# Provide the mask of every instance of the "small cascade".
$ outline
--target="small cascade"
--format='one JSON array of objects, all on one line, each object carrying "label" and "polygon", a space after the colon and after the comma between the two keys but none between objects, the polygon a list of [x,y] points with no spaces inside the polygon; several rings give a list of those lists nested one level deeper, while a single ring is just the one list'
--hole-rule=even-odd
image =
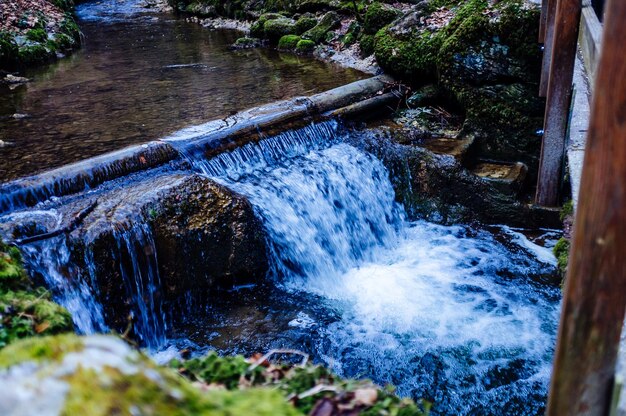
[{"label": "small cascade", "polygon": [[[401,395],[429,398],[438,404],[434,414],[505,414],[507,408],[528,415],[542,414],[549,376],[559,308],[558,289],[534,284],[528,277],[554,271],[553,258],[505,226],[499,236],[510,241],[505,247],[491,232],[406,221],[403,209],[396,202],[388,172],[377,158],[345,143],[337,126],[329,123],[322,129],[316,125],[241,148],[207,161],[193,161],[197,170],[248,197],[266,226],[272,250],[275,278],[290,292],[311,294],[329,311],[322,316],[339,314],[337,323],[319,324],[312,353],[328,362],[339,374],[352,377],[371,377],[380,384],[393,383]],[[305,321],[307,328],[318,328],[315,318],[301,313],[289,324],[291,328]]]},{"label": "small cascade", "polygon": [[306,127],[246,146],[204,162],[195,161],[195,166],[208,176],[249,197],[271,233],[271,243],[275,274],[289,278],[282,281],[290,287],[298,283],[296,277],[319,283],[338,275],[366,260],[371,260],[374,248],[387,245],[393,241],[403,220],[402,210],[394,201],[395,195],[384,166],[371,155],[339,142],[341,136],[337,122],[331,121]]},{"label": "small cascade", "polygon": [[[64,306],[70,313],[77,331],[82,334],[90,334],[108,331],[101,304],[96,300],[90,282],[86,280],[91,278],[90,270],[84,271],[75,266],[70,258],[70,252],[66,236],[62,235],[54,238],[23,246],[22,251],[25,263],[31,275],[42,276],[47,286],[51,291],[55,301]],[[86,259],[86,264],[93,264]]]},{"label": "small cascade", "polygon": [[140,339],[149,349],[154,350],[163,345],[166,338],[167,322],[160,295],[162,288],[159,274],[155,243],[150,227],[146,223],[138,222],[128,229],[116,233],[117,250],[114,255],[119,264],[120,272],[123,278],[127,294],[130,299],[134,316],[135,330]]}]

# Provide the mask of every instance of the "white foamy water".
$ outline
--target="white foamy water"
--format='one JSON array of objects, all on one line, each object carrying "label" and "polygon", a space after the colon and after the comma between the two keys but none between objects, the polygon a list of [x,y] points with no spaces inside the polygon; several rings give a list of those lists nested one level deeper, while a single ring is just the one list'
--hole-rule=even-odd
[{"label": "white foamy water", "polygon": [[[498,238],[509,240],[507,246],[499,243],[491,233],[464,227],[448,227],[422,222],[409,223],[398,205],[386,170],[378,159],[351,146],[328,140],[325,132],[314,126],[291,134],[295,145],[305,140],[313,144],[307,150],[280,160],[267,156],[269,143],[247,147],[244,155],[236,151],[204,165],[205,173],[250,198],[267,229],[274,257],[276,278],[286,289],[319,295],[329,308],[338,313],[341,319],[325,328],[315,351],[341,375],[373,378],[377,383],[394,383],[403,396],[425,397],[436,402],[435,414],[541,414],[543,410],[558,320],[560,291],[536,283],[531,277],[554,271],[554,259],[549,252],[511,229],[503,227]],[[304,327],[302,319],[296,319],[288,325]],[[307,319],[306,326],[315,324]]]}]

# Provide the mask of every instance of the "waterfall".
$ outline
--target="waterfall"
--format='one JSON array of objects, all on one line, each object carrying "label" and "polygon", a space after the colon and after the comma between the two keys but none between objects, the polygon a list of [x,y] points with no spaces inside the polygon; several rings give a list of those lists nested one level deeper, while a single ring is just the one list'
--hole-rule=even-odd
[{"label": "waterfall", "polygon": [[145,222],[137,222],[128,229],[116,233],[117,250],[114,254],[120,268],[127,294],[131,300],[133,314],[135,314],[135,331],[143,343],[150,349],[155,350],[164,344],[166,337],[167,321],[160,296],[162,288],[159,274],[155,243],[150,227]]},{"label": "waterfall", "polygon": [[[402,396],[424,397],[436,403],[434,414],[483,415],[520,414],[539,415],[544,409],[558,319],[560,289],[547,286],[534,277],[554,271],[554,259],[550,253],[509,227],[441,226],[422,221],[408,221],[402,206],[398,204],[386,167],[375,156],[346,143],[348,132],[334,121],[315,124],[249,144],[205,161],[186,154],[194,170],[249,198],[266,229],[272,266],[269,278],[275,281],[281,296],[298,298],[302,308],[288,318],[288,328],[302,328],[308,337],[307,349],[340,375],[350,377],[369,377],[379,384],[394,383]],[[149,224],[134,218],[128,227],[114,231],[115,246],[110,248],[131,305],[137,335],[153,352],[167,345],[168,321],[161,294],[162,285],[154,239]],[[66,237],[60,236],[24,247],[27,266],[45,277],[57,300],[71,311],[81,333],[106,330],[102,311],[89,288],[96,276],[92,252],[85,253],[86,271],[72,265]]]},{"label": "waterfall", "polygon": [[[437,403],[435,414],[542,414],[547,389],[559,310],[559,289],[536,284],[527,277],[554,271],[554,258],[506,226],[489,232],[462,226],[449,227],[420,222],[408,222],[402,208],[397,204],[387,170],[374,156],[342,142],[342,131],[333,123],[312,126],[226,153],[207,161],[193,161],[196,169],[249,198],[266,226],[274,264],[273,276],[288,292],[309,293],[341,319],[321,328],[313,351],[342,376],[373,378],[377,383],[397,385],[400,395],[429,398]],[[315,318],[300,312],[288,326],[306,325],[307,331],[316,327]],[[507,238],[506,246],[498,241]]]},{"label": "waterfall", "polygon": [[[109,331],[105,323],[102,305],[97,301],[92,288],[90,270],[80,270],[70,259],[70,252],[66,236],[62,235],[54,238],[23,246],[22,251],[25,263],[31,274],[42,276],[47,286],[51,290],[54,300],[66,308],[70,313],[77,331],[82,334],[90,334]],[[87,252],[86,257],[86,264],[92,264],[89,260]]]},{"label": "waterfall", "polygon": [[[87,246],[81,259],[72,259],[68,235],[60,235],[55,237],[21,246],[26,267],[32,276],[41,276],[52,293],[55,301],[62,305],[70,312],[77,331],[82,334],[100,333],[110,331],[104,319],[106,315],[99,300],[96,278],[98,273],[91,248]],[[134,324],[134,330],[142,344],[152,350],[158,349],[166,340],[167,321],[162,305],[160,280],[154,240],[150,226],[138,218],[129,228],[114,231],[115,246],[110,248],[112,256],[119,268],[119,274],[122,278],[125,294],[129,300]]]}]

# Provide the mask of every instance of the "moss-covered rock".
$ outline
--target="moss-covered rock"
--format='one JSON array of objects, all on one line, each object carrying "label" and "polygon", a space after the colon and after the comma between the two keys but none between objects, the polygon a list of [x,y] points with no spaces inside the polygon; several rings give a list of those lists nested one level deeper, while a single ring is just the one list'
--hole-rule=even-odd
[{"label": "moss-covered rock", "polygon": [[567,271],[568,261],[569,263],[569,259],[570,245],[571,247],[570,241],[565,238],[561,238],[556,244],[553,249],[553,252],[557,259],[558,267],[563,277],[564,277]]},{"label": "moss-covered rock", "polygon": [[400,17],[402,14],[401,10],[396,9],[389,5],[378,2],[373,2],[367,9],[364,19],[364,29],[367,34],[373,35],[381,29]]},{"label": "moss-covered rock", "polygon": [[307,31],[311,29],[316,26],[318,22],[317,19],[311,16],[305,15],[306,16],[301,16],[296,22],[296,34],[301,35]]},{"label": "moss-covered rock", "polygon": [[71,331],[73,327],[71,317],[65,309],[52,301],[49,292],[43,288],[32,285],[23,268],[19,251],[14,247],[8,247],[0,242],[0,348],[23,338],[39,335],[48,335]]},{"label": "moss-covered rock", "polygon": [[202,17],[213,17],[217,15],[216,6],[202,2],[193,2],[186,6],[185,11],[192,14]]},{"label": "moss-covered rock", "polygon": [[336,12],[331,11],[325,14],[316,26],[310,29],[302,34],[302,38],[314,41],[316,43],[320,43],[325,41],[328,33],[339,26],[341,20],[339,16]]},{"label": "moss-covered rock", "polygon": [[261,43],[260,39],[256,38],[246,37],[241,37],[243,38],[238,38],[234,44],[232,46],[233,49],[248,49],[255,48],[261,46],[262,43]]},{"label": "moss-covered rock", "polygon": [[282,37],[281,37],[278,44],[278,49],[281,50],[291,51],[296,49],[297,44],[301,41],[301,37],[296,35],[286,35]]},{"label": "moss-covered rock", "polygon": [[298,42],[296,46],[296,52],[300,54],[308,54],[313,52],[316,46],[315,42],[311,40],[305,40],[303,39]]},{"label": "moss-covered rock", "polygon": [[[35,3],[32,7],[21,11],[26,18],[16,20],[13,25],[0,32],[0,69],[13,70],[50,61],[77,48],[80,44],[80,33],[71,13],[73,6],[73,0],[56,0],[52,5],[45,2]],[[20,5],[26,7],[26,3],[18,3],[16,14],[21,12]]]},{"label": "moss-covered rock", "polygon": [[539,16],[539,9],[521,0],[503,0],[494,5],[486,0],[471,0],[463,2],[448,1],[447,6],[435,10],[431,7],[418,8],[376,34],[375,52],[378,63],[386,70],[416,84],[437,83],[447,95],[450,102],[465,109],[466,114],[465,135],[475,135],[479,157],[507,161],[521,161],[529,166],[530,180],[534,177],[538,163],[540,140],[536,133],[542,126],[543,101],[537,97],[540,52],[536,45]]},{"label": "moss-covered rock", "polygon": [[278,42],[283,36],[294,34],[296,33],[296,22],[292,19],[284,17],[280,17],[282,18],[273,19],[266,21],[263,26],[264,34],[265,38],[274,43]]},{"label": "moss-covered rock", "polygon": [[80,337],[68,336],[31,339],[15,344],[0,351],[0,387],[4,393],[0,406],[0,414],[7,415],[40,413],[44,408],[47,414],[61,414],[65,415],[86,414],[95,416],[119,414],[166,415],[266,415],[293,416],[301,414],[289,404],[279,392],[265,388],[228,391],[221,389],[200,390],[171,370],[160,367],[119,339],[109,336]]}]

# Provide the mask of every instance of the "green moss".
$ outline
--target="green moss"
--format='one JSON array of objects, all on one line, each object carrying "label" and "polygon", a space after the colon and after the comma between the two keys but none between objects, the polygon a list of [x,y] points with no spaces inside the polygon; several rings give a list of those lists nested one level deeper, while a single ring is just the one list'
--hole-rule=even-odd
[{"label": "green moss", "polygon": [[311,29],[317,25],[317,19],[316,19],[312,17],[305,16],[301,16],[296,22],[296,27],[295,25],[296,33],[296,34],[300,35]]},{"label": "green moss", "polygon": [[308,40],[303,39],[298,42],[296,46],[296,52],[300,54],[306,54],[310,53],[314,50],[316,45],[314,41]]},{"label": "green moss", "polygon": [[373,54],[375,50],[375,37],[370,35],[362,35],[359,42],[362,57],[366,57],[369,56]]},{"label": "green moss", "polygon": [[275,43],[279,41],[279,39],[286,35],[295,34],[296,30],[295,26],[295,22],[289,18],[281,17],[282,18],[268,20],[264,24],[264,34],[266,38]]},{"label": "green moss", "polygon": [[249,373],[248,369],[250,365],[242,356],[224,357],[219,357],[214,351],[205,356],[200,358],[195,358],[181,363],[177,361],[170,362],[171,367],[182,370],[185,375],[195,380],[200,380],[210,384],[213,383],[224,385],[227,389],[232,389],[237,387],[241,378],[245,377],[254,381],[258,382],[262,381],[261,375],[263,371],[262,367],[258,367]]},{"label": "green moss", "polygon": [[107,368],[98,373],[93,370],[79,370],[67,378],[71,387],[66,400],[63,415],[87,414],[91,416],[103,416],[119,414],[165,415],[180,416],[198,415],[225,416],[241,415],[278,416],[293,416],[301,414],[287,403],[279,393],[268,389],[252,389],[241,391],[212,390],[204,393],[184,380],[162,369],[157,370],[160,377],[158,381],[141,373],[126,375],[115,369]]},{"label": "green moss", "polygon": [[553,248],[553,252],[557,259],[559,269],[564,276],[566,274],[569,259],[570,245],[571,247],[570,241],[562,237]]},{"label": "green moss", "polygon": [[296,35],[286,35],[282,37],[281,37],[278,44],[278,49],[283,50],[295,50],[297,43],[301,41],[301,37]]},{"label": "green moss", "polygon": [[0,31],[0,68],[8,67],[17,60],[19,49],[15,40],[15,37],[13,33],[6,32],[4,31]]},{"label": "green moss", "polygon": [[26,33],[26,38],[31,41],[43,43],[47,40],[48,36],[45,30],[43,29],[38,28],[36,29],[32,29],[27,32]]},{"label": "green moss", "polygon": [[285,17],[283,15],[276,13],[264,13],[251,25],[250,32],[251,37],[258,38],[264,38],[265,36],[264,26],[267,21],[281,18]]},{"label": "green moss", "polygon": [[43,288],[33,288],[23,268],[19,251],[14,247],[8,247],[0,242],[0,348],[14,342],[19,339],[39,335],[49,335],[73,330],[71,317],[65,309],[52,301],[49,293]]},{"label": "green moss", "polygon": [[0,368],[4,369],[18,364],[24,362],[33,361],[37,362],[48,361],[57,361],[69,352],[79,351],[83,349],[83,344],[81,339],[73,334],[60,335],[25,339],[5,347],[0,352]]},{"label": "green moss", "polygon": [[332,30],[338,27],[340,23],[340,18],[336,12],[327,12],[322,18],[318,24],[314,27],[302,34],[302,38],[305,39],[311,40],[317,44],[324,42],[327,38],[327,34]]},{"label": "green moss", "polygon": [[[359,415],[404,415],[422,416],[428,414],[429,404],[423,403],[420,407],[410,400],[402,400],[395,396],[392,388],[379,389],[369,381],[343,380],[324,367],[312,365],[301,367],[292,367],[284,365],[260,366],[253,366],[241,357],[220,357],[212,351],[207,357],[193,359],[182,363],[175,361],[170,364],[184,375],[194,381],[223,386],[228,389],[240,388],[242,386],[265,386],[279,392],[285,397],[293,397],[308,391],[317,386],[324,385],[333,387],[326,391],[300,398],[292,403],[301,414],[309,414],[321,399],[328,399],[335,403],[357,410]],[[350,402],[353,392],[365,389],[375,393],[376,398],[370,406]]]},{"label": "green moss", "polygon": [[379,2],[373,2],[367,9],[364,19],[364,27],[365,33],[372,35],[376,33],[381,29],[389,24],[401,16],[402,12],[392,7]]},{"label": "green moss", "polygon": [[563,206],[561,210],[560,217],[561,221],[563,221],[568,217],[573,216],[574,212],[573,200],[568,200],[567,202],[563,204]]}]

